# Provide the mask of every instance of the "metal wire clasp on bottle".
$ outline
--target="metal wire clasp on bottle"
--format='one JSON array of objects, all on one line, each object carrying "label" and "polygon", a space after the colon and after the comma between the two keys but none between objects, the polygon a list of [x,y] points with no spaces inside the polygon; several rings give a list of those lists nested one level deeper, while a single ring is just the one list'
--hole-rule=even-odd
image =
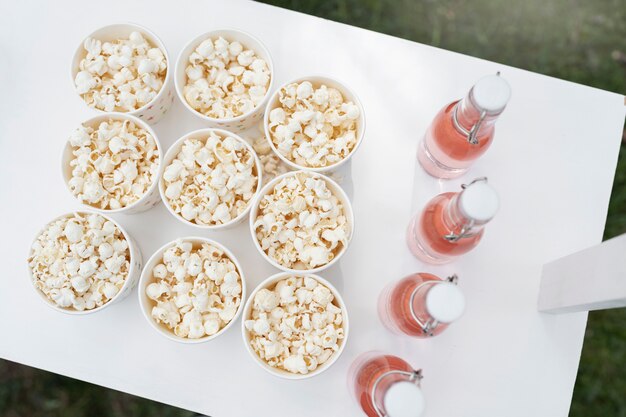
[{"label": "metal wire clasp on bottle", "polygon": [[[434,283],[431,281],[425,281],[416,287],[412,292],[410,296],[409,303],[409,309],[412,317],[422,329],[425,334],[429,336],[433,336],[433,332],[440,322],[432,318],[426,322],[423,322],[418,316],[414,309],[414,300],[418,292],[423,286],[427,285],[431,285]],[[454,274],[448,277],[447,277],[445,281],[456,285],[458,284],[458,276]],[[437,285],[436,283],[433,285]]]},{"label": "metal wire clasp on bottle", "polygon": [[[478,132],[487,114],[488,113],[484,110],[481,111],[478,121],[468,130],[463,126],[459,123],[458,118],[458,103],[454,108],[452,117],[454,125],[458,130],[466,136],[469,143],[473,145],[478,145],[478,137],[477,139]],[[500,71],[498,71],[496,75],[500,76]]]},{"label": "metal wire clasp on bottle", "polygon": [[372,402],[373,407],[378,417],[387,417],[387,415],[384,411],[379,408],[375,399],[375,394],[379,384],[383,378],[392,375],[400,375],[408,377],[408,382],[412,382],[419,386],[422,379],[423,379],[422,370],[414,370],[410,372],[409,371],[395,370],[388,371],[382,374],[377,378],[372,387],[370,394]]},{"label": "metal wire clasp on bottle", "polygon": [[[474,226],[474,220],[471,220],[467,223],[463,224],[462,228],[458,234],[451,232],[443,237],[450,242],[455,242],[463,238],[472,236],[471,230]],[[487,182],[487,177],[478,177],[468,184],[461,184],[462,190],[473,184],[477,182]]]}]

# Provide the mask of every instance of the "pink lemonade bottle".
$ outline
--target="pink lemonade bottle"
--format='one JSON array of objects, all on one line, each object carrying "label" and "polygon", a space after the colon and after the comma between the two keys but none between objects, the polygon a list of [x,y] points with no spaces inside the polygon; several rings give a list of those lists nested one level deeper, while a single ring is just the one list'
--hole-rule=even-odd
[{"label": "pink lemonade bottle", "polygon": [[446,279],[442,279],[432,274],[420,272],[410,275],[387,286],[380,295],[378,303],[379,316],[384,325],[394,333],[423,338],[438,335],[446,329],[448,325],[461,317],[465,308],[465,297],[456,284],[458,279],[456,275],[451,276]]},{"label": "pink lemonade bottle", "polygon": [[497,74],[484,77],[477,82],[463,99],[450,103],[440,111],[432,122],[419,146],[417,156],[420,163],[427,173],[435,177],[447,179],[458,177],[465,173],[469,166],[487,150],[493,140],[495,122],[505,108],[511,96],[511,90],[509,84]]},{"label": "pink lemonade bottle", "polygon": [[421,370],[415,370],[405,361],[398,357],[377,352],[368,352],[362,354],[354,361],[349,370],[348,382],[349,388],[363,411],[368,417],[418,417],[422,415],[424,408],[424,398],[420,386],[422,377]]},{"label": "pink lemonade bottle", "polygon": [[467,185],[463,184],[461,192],[450,192],[439,194],[427,203],[424,209],[412,218],[407,229],[407,244],[412,254],[421,261],[432,264],[441,264],[449,262],[474,248],[480,241],[483,235],[484,227],[495,215],[499,207],[499,197],[493,188],[487,184],[487,177],[476,179]]}]

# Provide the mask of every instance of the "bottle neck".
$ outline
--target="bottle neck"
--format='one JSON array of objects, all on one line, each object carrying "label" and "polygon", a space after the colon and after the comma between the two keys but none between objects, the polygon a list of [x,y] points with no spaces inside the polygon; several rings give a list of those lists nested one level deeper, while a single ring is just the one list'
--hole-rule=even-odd
[{"label": "bottle neck", "polygon": [[[454,274],[445,279],[429,280],[421,283],[414,288],[409,299],[409,311],[410,315],[416,324],[421,328],[425,335],[432,336],[439,326],[448,324],[453,320],[445,322],[440,322],[435,316],[441,317],[442,313],[441,308],[441,292],[435,294],[438,290],[443,289],[439,285],[447,286],[451,284],[458,285],[458,276]],[[449,292],[445,301],[445,305],[449,308],[451,304],[458,303],[458,299],[452,298],[451,300]],[[427,299],[433,290],[434,302],[439,304],[429,304]],[[437,308],[438,313],[431,310],[430,307]]]},{"label": "bottle neck", "polygon": [[456,103],[452,113],[455,120],[454,126],[461,134],[469,135],[474,129],[476,137],[479,138],[488,134],[493,130],[496,121],[502,112],[494,113],[490,113],[480,108],[475,102],[473,98],[473,87],[467,95]]},{"label": "bottle neck", "polygon": [[445,226],[450,232],[446,237],[447,240],[454,242],[464,238],[468,238],[474,236],[482,230],[487,222],[481,222],[466,216],[462,211],[460,207],[460,198],[463,191],[454,194],[443,211],[443,222]]},{"label": "bottle neck", "polygon": [[409,382],[414,384],[419,388],[423,377],[421,369],[408,371],[395,369],[385,372],[377,378],[372,386],[371,394],[372,405],[378,416],[383,417],[388,416],[384,402],[386,393],[392,385],[401,382]]}]

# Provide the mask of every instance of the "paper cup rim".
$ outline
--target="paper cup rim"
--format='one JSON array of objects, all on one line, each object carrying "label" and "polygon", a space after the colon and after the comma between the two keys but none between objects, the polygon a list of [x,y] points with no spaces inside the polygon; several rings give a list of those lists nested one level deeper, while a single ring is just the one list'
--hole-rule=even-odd
[{"label": "paper cup rim", "polygon": [[[85,36],[73,55],[70,71],[71,84],[74,91],[84,104],[87,105],[81,94],[76,92],[75,77],[78,72],[75,63],[79,62],[79,57],[82,53],[84,42],[87,38],[93,37],[94,34],[101,31],[112,27],[123,26],[135,29],[143,35],[149,35],[150,39],[162,52],[166,60],[167,67],[165,79],[160,89],[153,99],[138,109],[126,112],[116,112],[118,113],[136,116],[147,110],[151,106],[161,99],[166,92],[167,86],[171,79],[173,70],[171,64],[171,60],[167,49],[162,41],[156,34],[146,27],[136,23],[128,22],[120,22],[106,25],[98,28],[90,33],[89,35]],[[101,113],[111,113],[104,110],[88,106],[86,107]]]},{"label": "paper cup rim", "polygon": [[[301,380],[311,378],[324,372],[328,369],[336,362],[343,352],[349,336],[349,314],[344,300],[340,292],[326,279],[318,275],[310,273],[294,273],[281,271],[268,277],[258,284],[250,294],[243,309],[241,323],[242,337],[247,351],[256,363],[262,368],[273,375],[284,379],[293,380]],[[344,331],[344,336],[338,350],[332,354],[329,360],[314,370],[307,374],[297,374],[284,370],[271,367],[253,351],[249,343],[250,340],[249,333],[245,326],[245,322],[251,313],[255,295],[262,289],[266,288],[289,276],[307,277],[311,277],[326,287],[330,290],[342,311],[342,327]]]},{"label": "paper cup rim", "polygon": [[[363,142],[366,126],[366,121],[364,109],[360,100],[353,90],[343,82],[335,78],[320,74],[304,76],[294,79],[279,86],[270,96],[266,105],[263,121],[264,134],[274,154],[283,162],[293,169],[320,173],[324,173],[335,170],[341,167],[351,159]],[[303,82],[308,81],[312,83],[324,84],[325,82],[336,84],[344,97],[348,95],[352,97],[351,101],[355,103],[359,109],[360,113],[358,120],[357,118],[358,132],[357,140],[354,147],[347,156],[334,164],[322,167],[309,167],[300,165],[286,157],[279,152],[274,143],[269,128],[269,113],[276,107],[275,103],[282,88],[290,84]]]},{"label": "paper cup rim", "polygon": [[130,267],[125,282],[116,295],[103,305],[89,310],[74,310],[58,306],[44,294],[35,285],[35,279],[31,268],[27,263],[31,284],[35,291],[46,305],[55,310],[70,315],[88,315],[102,310],[115,302],[128,286],[131,285],[130,281],[133,274],[140,271],[134,271],[135,265],[131,248],[135,243],[125,229],[115,220],[103,213],[87,209],[81,209],[68,212],[57,216],[45,224],[38,232],[30,245],[28,258],[30,258],[32,251],[32,247],[42,233],[46,230],[48,226],[57,221],[77,214],[90,215],[94,214],[103,217],[108,221],[111,221],[121,232],[128,244],[129,257]]},{"label": "paper cup rim", "polygon": [[[347,250],[352,240],[354,232],[354,214],[351,201],[341,186],[327,176],[322,173],[302,170],[290,171],[274,178],[262,187],[258,194],[257,194],[251,207],[249,222],[250,233],[255,246],[258,251],[270,264],[284,272],[294,274],[315,274],[329,268],[338,262]],[[286,267],[280,264],[273,259],[269,257],[261,247],[256,236],[254,225],[261,199],[279,182],[283,179],[297,174],[302,173],[311,176],[321,178],[333,187],[332,193],[341,200],[344,205],[344,214],[350,227],[348,239],[346,244],[340,252],[328,263],[315,268],[303,270],[298,270]]]},{"label": "paper cup rim", "polygon": [[[274,84],[275,74],[273,59],[269,50],[261,40],[255,36],[245,31],[234,28],[226,27],[219,29],[214,29],[197,36],[185,44],[179,53],[176,62],[175,76],[174,79],[175,89],[179,99],[187,110],[204,120],[216,124],[229,124],[236,123],[250,116],[260,109],[264,109],[269,98]],[[266,61],[270,71],[270,82],[263,98],[258,105],[248,112],[232,118],[216,118],[210,117],[194,109],[189,104],[185,98],[183,90],[185,86],[181,86],[178,80],[178,75],[180,71],[184,71],[183,65],[186,67],[186,61],[191,53],[184,53],[188,48],[197,46],[203,41],[214,36],[217,32],[229,32],[236,35],[242,35],[251,39],[259,45],[268,58]],[[248,48],[253,49],[257,55],[256,49]]]},{"label": "paper cup rim", "polygon": [[[246,295],[246,282],[244,274],[240,264],[238,260],[228,248],[219,242],[208,238],[197,236],[185,236],[168,242],[156,250],[145,263],[139,280],[137,293],[142,314],[153,329],[166,338],[173,341],[184,344],[198,344],[210,341],[215,339],[226,332],[237,321],[245,307]],[[173,331],[158,324],[146,311],[151,307],[146,305],[144,299],[145,290],[149,284],[148,280],[152,278],[152,264],[157,257],[162,257],[164,252],[179,241],[196,243],[198,242],[207,243],[222,250],[233,263],[237,269],[241,280],[241,301],[233,318],[221,329],[217,333],[196,339],[183,338],[176,335]]]}]

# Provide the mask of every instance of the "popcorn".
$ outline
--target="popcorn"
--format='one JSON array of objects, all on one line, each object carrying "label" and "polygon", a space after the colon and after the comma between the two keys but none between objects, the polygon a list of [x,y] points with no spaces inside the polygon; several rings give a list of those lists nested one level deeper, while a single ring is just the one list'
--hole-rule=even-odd
[{"label": "popcorn", "polygon": [[189,57],[186,69],[187,80],[183,90],[184,98],[193,109],[209,117],[217,119],[233,118],[250,112],[261,104],[269,88],[271,73],[268,65],[265,60],[259,58],[253,50],[245,49],[243,45],[237,41],[230,42],[221,37],[215,39],[210,38],[203,41]]},{"label": "popcorn", "polygon": [[280,89],[278,93],[279,106],[271,110],[268,117],[270,139],[280,154],[301,167],[315,168],[331,166],[348,157],[357,144],[357,125],[360,114],[359,107],[351,101],[346,101],[338,90],[322,84],[314,86],[309,80],[298,83],[292,83]]},{"label": "popcorn", "polygon": [[197,244],[179,240],[164,252],[162,261],[152,269],[152,281],[145,289],[147,297],[154,302],[150,315],[157,323],[161,323],[179,337],[195,339],[213,335],[220,331],[234,318],[241,303],[243,282],[234,262],[220,249],[207,243]]},{"label": "popcorn", "polygon": [[154,46],[138,32],[132,32],[127,39],[120,39],[110,42],[103,42],[94,38],[87,38],[82,45],[88,54],[81,61],[74,81],[76,90],[90,107],[109,112],[130,112],[138,109],[146,105],[154,99],[163,86],[167,70],[167,60],[160,48]]},{"label": "popcorn", "polygon": [[151,134],[131,121],[109,119],[94,127],[82,125],[71,134],[69,142],[72,148],[72,158],[70,164],[72,177],[68,180],[68,186],[73,195],[78,198],[81,203],[105,210],[119,209],[130,205],[142,198],[148,191],[159,175],[160,153],[155,140]]},{"label": "popcorn", "polygon": [[329,189],[325,180],[319,176],[301,171],[285,177],[260,199],[257,216],[253,224],[255,236],[262,250],[273,260],[284,267],[297,270],[310,270],[324,265],[332,261],[347,245],[350,234],[350,229],[342,203]]},{"label": "popcorn", "polygon": [[[307,374],[328,361],[333,354],[339,350],[339,345],[344,338],[343,317],[344,313],[338,305],[329,289],[312,276],[289,276],[271,287],[259,290],[253,299],[251,313],[244,323],[250,337],[249,343],[255,353],[270,366],[297,374]],[[308,297],[309,294],[323,294],[324,305],[317,302],[314,295]],[[293,297],[289,294],[302,294],[302,297]]]},{"label": "popcorn", "polygon": [[253,197],[260,186],[255,155],[241,140],[231,136],[223,136],[211,131],[207,138],[197,138],[185,140],[180,151],[174,160],[164,170],[162,183],[166,202],[174,212],[190,222],[200,225],[212,226],[228,223],[243,213],[249,206]]},{"label": "popcorn", "polygon": [[[113,299],[122,288],[128,277],[130,266],[130,254],[127,241],[119,228],[98,214],[73,213],[71,216],[54,221],[38,236],[32,247],[28,261],[35,285],[45,296],[60,307],[78,311],[89,310],[102,306]],[[97,248],[107,245],[112,251],[104,257]],[[115,258],[113,272],[106,262]]]}]

